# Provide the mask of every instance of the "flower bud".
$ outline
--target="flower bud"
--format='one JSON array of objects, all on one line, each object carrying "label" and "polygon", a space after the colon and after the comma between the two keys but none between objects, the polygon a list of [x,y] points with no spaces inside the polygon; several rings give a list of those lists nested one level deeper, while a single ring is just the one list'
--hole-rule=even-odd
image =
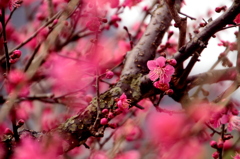
[{"label": "flower bud", "polygon": [[20,126],[24,125],[25,121],[22,119],[21,119],[17,122],[16,126],[17,124],[17,127],[22,127]]},{"label": "flower bud", "polygon": [[175,66],[177,63],[178,62],[174,59],[170,59],[169,62],[170,65]]},{"label": "flower bud", "polygon": [[211,147],[216,148],[217,148],[217,142],[215,141],[211,141],[210,144]]},{"label": "flower bud", "polygon": [[114,73],[112,71],[108,70],[106,73],[105,78],[110,79],[114,76]]},{"label": "flower bud", "polygon": [[14,50],[13,53],[13,57],[15,58],[19,58],[21,56],[22,52],[19,50]]},{"label": "flower bud", "polygon": [[110,119],[114,118],[114,114],[111,112],[109,112],[108,117]]},{"label": "flower bud", "polygon": [[212,156],[214,159],[218,159],[219,157],[219,153],[218,152],[214,152],[212,155]]},{"label": "flower bud", "polygon": [[109,112],[108,109],[103,109],[102,112],[103,114],[107,114]]},{"label": "flower bud", "polygon": [[11,129],[7,128],[4,130],[4,134],[9,135],[13,135],[13,133]]},{"label": "flower bud", "polygon": [[222,9],[220,8],[222,7],[216,7],[215,10],[215,12],[220,13]]},{"label": "flower bud", "polygon": [[224,143],[225,142],[221,141],[217,144],[218,148],[223,148]]},{"label": "flower bud", "polygon": [[108,122],[107,118],[103,118],[100,120],[100,124],[103,125],[107,125],[108,123]]}]

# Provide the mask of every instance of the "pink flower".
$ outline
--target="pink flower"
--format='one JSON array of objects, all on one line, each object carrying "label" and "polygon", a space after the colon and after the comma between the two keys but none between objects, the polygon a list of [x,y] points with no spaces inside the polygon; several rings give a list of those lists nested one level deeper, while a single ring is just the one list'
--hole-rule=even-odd
[{"label": "pink flower", "polygon": [[95,151],[95,152],[91,154],[90,159],[109,159],[106,153],[107,152],[101,151]]},{"label": "pink flower", "polygon": [[229,131],[232,131],[233,129],[238,130],[240,131],[240,117],[235,115],[232,115],[232,113],[227,113],[229,114],[224,114],[220,120],[221,122],[221,124],[228,124],[227,127]]},{"label": "pink flower", "polygon": [[232,158],[235,159],[240,159],[240,154],[239,153],[235,153],[237,154]]},{"label": "pink flower", "polygon": [[141,2],[141,0],[125,0],[123,4],[123,6],[126,6],[124,7],[128,6],[130,9],[133,5],[134,6]]},{"label": "pink flower", "polygon": [[90,18],[88,19],[91,19],[87,22],[86,26],[90,31],[97,32],[99,30],[101,23],[99,19],[100,18],[94,17]]},{"label": "pink flower", "polygon": [[153,81],[155,81],[159,79],[159,82],[162,83],[169,83],[171,79],[171,77],[173,74],[175,70],[173,66],[169,65],[166,65],[166,59],[164,57],[160,57],[154,60],[151,60],[147,62],[147,65],[150,70],[149,74],[149,78]]},{"label": "pink flower", "polygon": [[118,128],[114,135],[114,140],[117,141],[119,139],[124,138],[128,141],[131,141],[136,140],[140,138],[141,138],[141,132],[142,134],[141,130],[137,124],[137,122],[131,119],[128,119],[124,125]]},{"label": "pink flower", "polygon": [[118,154],[115,159],[140,159],[141,157],[140,153],[136,150],[130,150],[128,151],[127,151],[123,153]]},{"label": "pink flower", "polygon": [[117,103],[118,108],[122,110],[124,112],[126,112],[128,110],[129,106],[129,100],[128,100],[126,95],[124,94],[126,93],[123,93],[118,100]]}]

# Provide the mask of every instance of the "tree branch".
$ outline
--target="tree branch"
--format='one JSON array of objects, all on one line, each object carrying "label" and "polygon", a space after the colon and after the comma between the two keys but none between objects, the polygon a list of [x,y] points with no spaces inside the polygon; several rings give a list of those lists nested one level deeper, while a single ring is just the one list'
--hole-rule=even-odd
[{"label": "tree branch", "polygon": [[181,48],[180,48],[178,53],[175,55],[175,59],[176,59],[178,63],[176,67],[180,66],[182,62],[186,60],[189,57],[195,52],[198,52],[200,55],[204,48],[206,48],[208,41],[211,37],[213,35],[227,25],[233,23],[234,18],[236,17],[239,12],[240,8],[240,1],[238,0],[234,0],[234,1],[231,7],[222,15],[215,20],[207,24],[203,30],[198,34],[190,41]]}]

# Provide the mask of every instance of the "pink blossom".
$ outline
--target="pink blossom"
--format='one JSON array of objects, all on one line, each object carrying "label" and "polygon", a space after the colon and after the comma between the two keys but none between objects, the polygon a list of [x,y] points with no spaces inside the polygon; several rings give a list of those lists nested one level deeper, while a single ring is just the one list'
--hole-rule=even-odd
[{"label": "pink blossom", "polygon": [[101,23],[99,19],[100,18],[94,17],[89,18],[90,20],[86,23],[86,27],[91,31],[96,32],[99,30]]},{"label": "pink blossom", "polygon": [[123,6],[125,6],[126,8],[126,6],[130,8],[133,6],[134,6],[141,2],[143,0],[125,0],[123,4]]},{"label": "pink blossom", "polygon": [[7,92],[10,93],[17,89],[16,85],[17,86],[21,86],[22,87],[18,87],[19,93],[20,96],[24,96],[28,95],[29,91],[29,88],[27,82],[27,77],[24,72],[23,72],[20,70],[15,69],[15,70],[10,71],[9,75],[8,76],[8,81],[5,85]]},{"label": "pink blossom", "polygon": [[36,159],[40,159],[44,158],[46,159],[50,159],[54,158],[57,159],[60,157],[57,155],[57,146],[55,142],[55,146],[48,147],[47,145],[43,144],[43,142],[41,143],[36,140],[31,139],[33,138],[28,138],[26,137],[21,143],[15,150],[13,157],[13,159],[32,159],[32,158]]},{"label": "pink blossom", "polygon": [[229,114],[224,114],[220,120],[222,124],[228,124],[227,127],[229,131],[232,131],[233,129],[238,130],[240,131],[240,117],[235,115],[232,115],[232,113],[227,113]]},{"label": "pink blossom", "polygon": [[118,128],[115,134],[114,133],[114,138],[115,140],[119,139],[124,138],[128,141],[132,141],[140,138],[142,133],[141,130],[137,124],[137,122],[131,119],[128,119],[124,125]]},{"label": "pink blossom", "polygon": [[171,79],[171,77],[173,74],[175,70],[173,66],[169,65],[166,65],[166,60],[165,58],[161,56],[162,57],[156,58],[158,59],[148,61],[147,64],[147,65],[150,70],[149,74],[149,78],[153,81],[155,81],[159,79],[160,82],[163,83],[169,83]]},{"label": "pink blossom", "polygon": [[123,153],[121,153],[116,156],[117,157],[113,159],[140,159],[141,157],[140,153],[138,152],[140,151],[135,150],[131,150]]},{"label": "pink blossom", "polygon": [[239,153],[235,153],[237,154],[232,158],[235,159],[240,159],[240,154]]},{"label": "pink blossom", "polygon": [[128,100],[126,95],[124,94],[126,93],[123,93],[118,100],[117,103],[118,108],[122,110],[124,112],[126,112],[128,110],[129,106],[129,100]]},{"label": "pink blossom", "polygon": [[107,152],[101,151],[97,151],[92,154],[91,155],[89,159],[109,159],[106,153]]},{"label": "pink blossom", "polygon": [[20,83],[26,81],[26,76],[22,71],[18,70],[13,70],[9,73],[8,78],[10,83],[15,84],[15,85]]}]

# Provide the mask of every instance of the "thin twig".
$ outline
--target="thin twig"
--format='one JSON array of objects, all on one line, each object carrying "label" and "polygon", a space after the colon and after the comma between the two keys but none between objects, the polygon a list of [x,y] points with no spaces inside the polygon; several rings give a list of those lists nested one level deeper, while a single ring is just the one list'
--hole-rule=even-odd
[{"label": "thin twig", "polygon": [[[59,12],[52,17],[49,21],[44,24],[35,32],[23,42],[14,48],[9,52],[7,53],[10,55],[11,55],[13,51],[19,49],[23,46],[29,42],[38,35],[38,33],[42,30],[47,26],[50,24],[62,14],[62,11]],[[6,57],[1,57],[0,60],[2,60]]]},{"label": "thin twig", "polygon": [[179,11],[178,13],[185,16],[190,19],[192,20],[196,20],[197,19],[186,14]]},{"label": "thin twig", "polygon": [[8,53],[7,39],[6,35],[6,31],[5,18],[5,9],[3,8],[0,10],[2,11],[1,20],[2,27],[3,33],[4,47],[5,56],[6,60],[6,73],[8,74],[10,70],[10,65],[9,61],[10,59]]}]

